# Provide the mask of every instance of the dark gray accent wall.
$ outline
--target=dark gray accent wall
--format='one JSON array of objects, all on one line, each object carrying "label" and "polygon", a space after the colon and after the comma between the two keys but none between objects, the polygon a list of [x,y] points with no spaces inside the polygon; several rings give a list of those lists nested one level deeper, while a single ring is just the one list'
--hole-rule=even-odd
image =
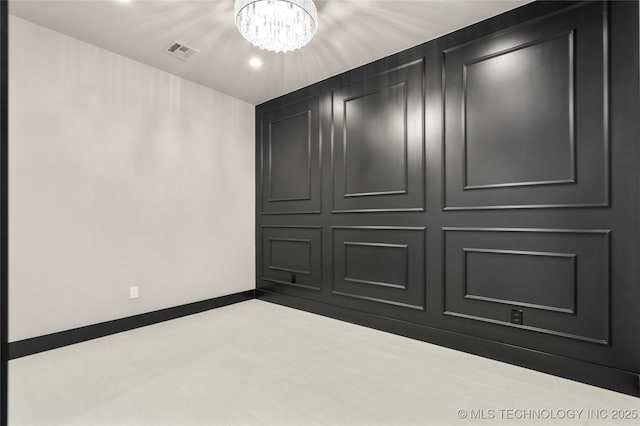
[{"label": "dark gray accent wall", "polygon": [[257,183],[257,295],[268,299],[446,345],[630,393],[640,395],[640,340],[639,232],[640,190],[638,51],[638,2],[537,2],[259,105],[256,109]]}]

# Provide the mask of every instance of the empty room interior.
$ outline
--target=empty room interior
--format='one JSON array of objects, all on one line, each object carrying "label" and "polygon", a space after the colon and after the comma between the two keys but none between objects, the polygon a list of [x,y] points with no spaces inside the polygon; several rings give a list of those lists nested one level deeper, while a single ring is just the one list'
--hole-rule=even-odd
[{"label": "empty room interior", "polygon": [[2,413],[0,425],[292,425],[640,425],[640,14],[638,1],[416,0],[94,0],[14,0],[0,3],[2,212]]}]

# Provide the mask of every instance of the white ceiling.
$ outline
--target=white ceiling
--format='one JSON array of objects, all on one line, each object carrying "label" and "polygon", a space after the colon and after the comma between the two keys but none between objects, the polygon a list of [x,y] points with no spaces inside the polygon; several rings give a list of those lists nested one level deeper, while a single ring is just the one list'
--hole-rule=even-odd
[{"label": "white ceiling", "polygon": [[[56,1],[11,0],[10,13],[33,22],[254,104],[261,102],[424,42],[529,2],[529,0],[446,0],[442,1],[410,0],[383,1],[379,0],[316,0],[319,16],[319,30],[314,39],[302,49],[287,53],[270,53],[254,47],[239,34],[233,23],[233,0],[186,1],[172,0],[133,0],[127,3],[110,0]],[[174,38],[202,51],[186,62],[172,57],[161,50]],[[254,56],[260,57],[264,63],[260,69],[252,69],[247,62]]]}]

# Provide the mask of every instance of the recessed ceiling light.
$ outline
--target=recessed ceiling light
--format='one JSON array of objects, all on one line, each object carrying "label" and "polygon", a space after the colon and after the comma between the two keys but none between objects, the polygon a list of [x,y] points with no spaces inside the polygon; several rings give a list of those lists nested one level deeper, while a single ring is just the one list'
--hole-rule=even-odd
[{"label": "recessed ceiling light", "polygon": [[128,3],[132,1],[130,0],[115,0],[118,2],[123,3]]},{"label": "recessed ceiling light", "polygon": [[254,68],[260,68],[262,64],[262,62],[260,58],[256,57],[252,57],[249,62],[249,65]]}]

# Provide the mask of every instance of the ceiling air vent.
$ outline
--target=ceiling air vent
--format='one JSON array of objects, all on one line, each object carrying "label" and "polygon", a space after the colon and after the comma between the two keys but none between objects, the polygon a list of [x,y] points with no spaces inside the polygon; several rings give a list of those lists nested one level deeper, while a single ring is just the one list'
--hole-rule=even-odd
[{"label": "ceiling air vent", "polygon": [[195,53],[199,53],[199,50],[189,46],[177,40],[174,40],[166,46],[163,51],[171,55],[184,61],[189,60]]}]

